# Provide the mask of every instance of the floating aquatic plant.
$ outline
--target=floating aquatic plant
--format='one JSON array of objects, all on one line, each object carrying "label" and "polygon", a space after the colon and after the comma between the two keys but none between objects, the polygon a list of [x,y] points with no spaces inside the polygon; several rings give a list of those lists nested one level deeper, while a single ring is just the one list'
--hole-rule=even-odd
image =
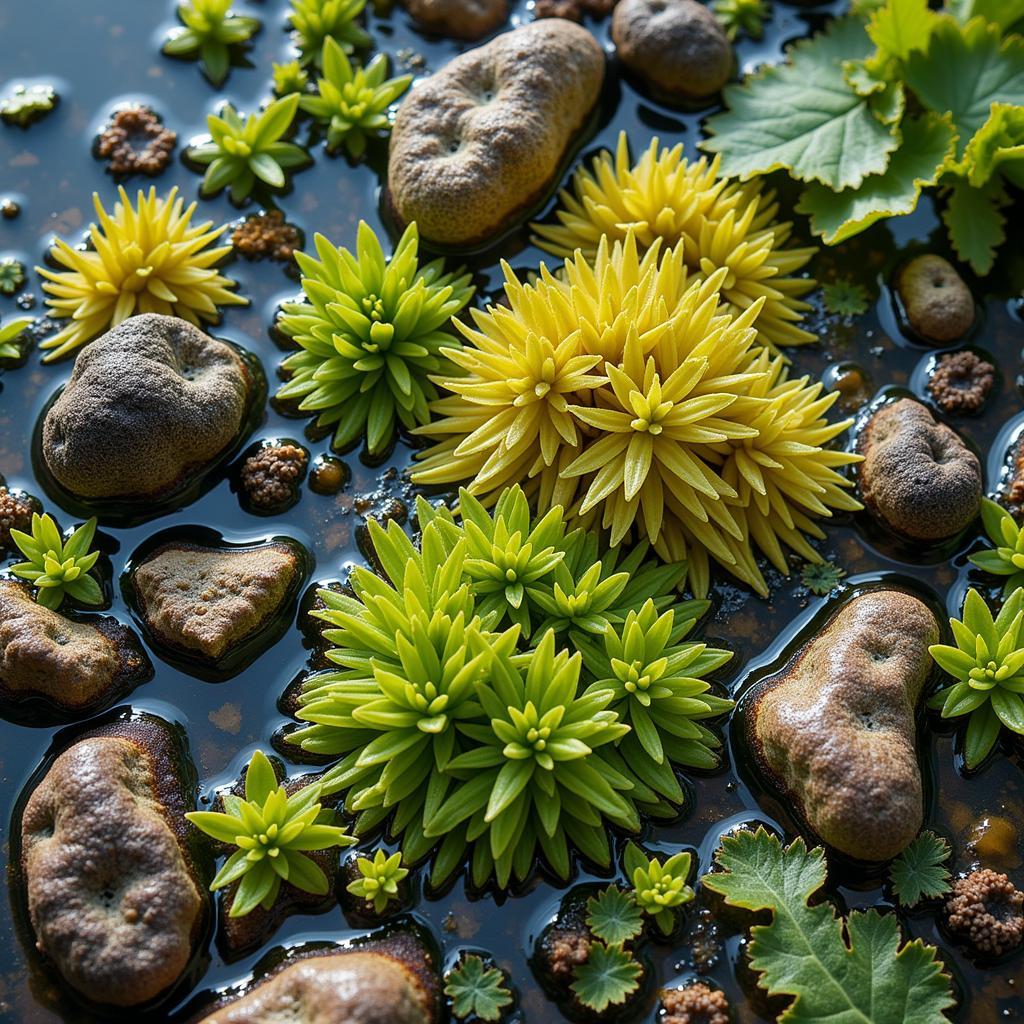
[{"label": "floating aquatic plant", "polygon": [[693,625],[693,620],[676,620],[676,610],[671,608],[659,616],[653,601],[647,601],[639,611],[629,611],[621,627],[606,626],[602,646],[584,637],[575,638],[589,672],[595,678],[590,690],[610,689],[615,696],[610,708],[633,729],[617,746],[625,761],[649,786],[676,804],[684,799],[671,764],[706,769],[717,767],[719,760],[715,752],[722,744],[716,735],[698,722],[720,716],[730,710],[735,702],[708,693],[709,684],[701,678],[725,664],[732,656],[731,652],[709,648],[703,643],[679,643]]},{"label": "floating aquatic plant", "polygon": [[1024,584],[1024,528],[1018,526],[1012,515],[997,503],[987,498],[982,498],[981,515],[985,531],[995,548],[969,556],[969,561],[979,568],[994,575],[1006,577],[1003,593],[1004,599]]},{"label": "floating aquatic plant", "polygon": [[709,587],[709,555],[762,594],[768,592],[751,550],[754,542],[783,574],[789,572],[782,543],[814,563],[822,559],[803,536],[823,537],[814,519],[861,506],[845,490],[853,484],[836,470],[860,457],[825,447],[853,422],[828,423],[825,414],[839,396],[805,379],[790,380],[783,359],[758,346],[754,327],[763,297],[735,318],[719,309],[720,289],[729,272],[723,266],[707,278],[690,276],[685,265],[685,241],[664,252],[658,237],[642,255],[632,229],[623,241],[601,240],[594,262],[578,252],[557,278],[543,268],[537,281],[523,285],[505,264],[505,286],[509,304],[472,312],[475,328],[456,322],[469,344],[448,354],[465,374],[431,378],[454,394],[431,403],[436,419],[416,432],[438,439],[412,474],[418,484],[450,484],[469,479],[468,490],[488,505],[509,484],[520,481],[542,511],[559,503],[582,525],[602,527],[613,547],[629,535],[648,538],[662,559],[689,562],[691,588],[701,597]]},{"label": "floating aquatic plant", "polygon": [[247,115],[244,120],[229,102],[217,113],[206,117],[211,140],[191,147],[186,152],[186,156],[195,163],[207,167],[200,189],[202,196],[213,196],[228,186],[232,200],[239,204],[248,197],[257,183],[261,182],[272,189],[282,189],[286,184],[289,172],[308,164],[311,158],[302,147],[281,139],[292,125],[301,98],[295,93],[274,100],[264,111]]},{"label": "floating aquatic plant", "polygon": [[964,603],[962,620],[950,619],[956,646],[932,645],[928,651],[941,668],[957,680],[953,685],[943,688],[929,700],[929,708],[940,709],[943,719],[969,715],[963,750],[967,768],[976,768],[992,750],[1004,725],[1017,734],[1024,735],[1024,589],[1019,587],[1010,594],[995,620],[984,599],[973,589],[969,589]]},{"label": "floating aquatic plant", "polygon": [[56,105],[58,97],[52,86],[41,84],[26,86],[18,83],[7,95],[0,98],[0,119],[8,123],[17,125],[24,128],[52,111]]},{"label": "floating aquatic plant", "polygon": [[364,857],[358,857],[356,864],[360,877],[347,885],[347,891],[373,905],[374,912],[379,915],[385,911],[389,903],[398,898],[398,886],[410,872],[401,866],[401,853],[395,853],[389,856],[383,850],[377,849],[372,860]]},{"label": "floating aquatic plant", "polygon": [[915,906],[923,899],[937,899],[945,895],[950,889],[950,873],[946,865],[950,859],[951,849],[947,841],[933,832],[925,830],[913,840],[893,862],[890,867],[889,874],[893,890],[901,906],[909,908]]},{"label": "floating aquatic plant", "polygon": [[864,314],[869,306],[869,300],[866,288],[860,284],[844,278],[822,284],[822,296],[825,309],[830,313],[843,316],[858,316]]},{"label": "floating aquatic plant", "polygon": [[378,454],[391,442],[399,422],[408,429],[429,420],[429,402],[438,395],[428,375],[448,372],[448,353],[459,343],[446,329],[452,317],[466,305],[473,292],[468,274],[445,273],[440,259],[421,266],[418,257],[418,234],[414,223],[407,228],[389,261],[376,235],[366,222],[359,223],[355,253],[336,247],[321,235],[315,235],[316,259],[306,253],[295,253],[303,276],[304,301],[284,303],[278,327],[302,348],[281,363],[290,378],[276,394],[282,400],[300,399],[299,410],[318,413],[318,426],[336,425],[333,445],[342,449],[366,433],[369,452]]},{"label": "floating aquatic plant", "polygon": [[161,51],[170,56],[199,60],[202,72],[214,86],[221,86],[227,77],[230,69],[231,48],[247,42],[260,28],[260,20],[255,17],[236,14],[231,8],[233,0],[186,0],[177,6],[177,15],[184,27],[171,32]]},{"label": "floating aquatic plant", "polygon": [[0,359],[20,359],[23,350],[20,340],[25,331],[32,325],[33,321],[31,317],[20,317],[9,321],[5,324],[0,325]]},{"label": "floating aquatic plant", "polygon": [[27,560],[12,566],[10,571],[15,575],[30,582],[35,589],[35,599],[40,604],[55,611],[67,596],[87,605],[94,606],[102,603],[103,597],[100,586],[90,573],[99,558],[99,551],[90,551],[98,522],[94,517],[75,530],[65,542],[52,516],[32,513],[31,534],[15,529],[10,529],[10,536]]},{"label": "floating aquatic plant", "polygon": [[294,93],[302,94],[307,90],[310,80],[308,72],[298,60],[284,63],[273,63],[272,70],[273,90],[276,95],[282,96]]},{"label": "floating aquatic plant", "polygon": [[637,904],[632,893],[624,891],[612,884],[595,896],[588,899],[586,906],[586,924],[592,934],[602,941],[610,945],[622,945],[639,935],[643,928],[643,911]]},{"label": "floating aquatic plant", "polygon": [[624,867],[633,887],[637,905],[654,920],[661,932],[666,935],[671,934],[675,921],[674,910],[694,899],[694,891],[686,884],[691,870],[691,856],[689,852],[683,852],[673,855],[663,862],[657,857],[649,858],[631,841],[627,844],[624,854]]},{"label": "floating aquatic plant", "polygon": [[[482,614],[477,605],[477,586],[484,601],[494,593],[482,582],[464,530],[420,499],[422,538],[418,549],[396,523],[369,523],[370,539],[385,578],[358,567],[351,576],[352,595],[323,589],[319,595],[324,607],[313,614],[326,622],[327,656],[339,669],[310,675],[297,695],[297,717],[305,724],[288,738],[313,754],[343,757],[324,777],[325,792],[346,790],[346,807],[357,813],[356,832],[363,835],[386,820],[407,864],[418,862],[439,846],[431,877],[439,885],[458,868],[468,850],[474,884],[526,877],[540,853],[560,878],[570,874],[570,850],[577,849],[597,864],[610,864],[606,821],[634,831],[639,824],[638,808],[665,812],[671,806],[628,765],[615,745],[632,730],[609,706],[616,700],[613,689],[595,688],[574,645],[586,629],[567,623],[523,636],[518,624],[505,628],[505,606],[499,601]],[[641,592],[622,590],[605,614],[618,623],[629,613],[627,599],[641,604],[679,569],[651,574],[640,565]],[[588,575],[573,536],[562,559],[573,577]],[[525,499],[520,495],[504,502],[500,515],[525,515]],[[691,606],[681,604],[680,614],[692,622]],[[643,776],[658,773],[653,761]]]},{"label": "floating aquatic plant", "polygon": [[560,257],[571,257],[578,247],[588,259],[595,257],[602,239],[621,240],[631,231],[639,246],[647,248],[660,239],[666,251],[682,241],[685,265],[697,279],[707,279],[723,267],[726,271],[718,283],[722,301],[735,316],[764,298],[755,322],[760,342],[769,346],[806,344],[818,338],[797,325],[810,306],[799,298],[815,288],[814,280],[792,276],[810,260],[816,249],[787,247],[793,225],[775,222],[779,207],[772,192],[764,192],[760,181],[740,186],[719,175],[719,163],[703,157],[691,164],[683,155],[683,144],[661,149],[656,137],[636,164],[631,163],[627,135],[622,132],[614,156],[607,149],[596,156],[589,169],[583,164],[575,171],[570,188],[560,191],[559,225],[534,223],[535,242]]},{"label": "floating aquatic plant", "polygon": [[337,813],[320,805],[321,788],[318,782],[303,786],[289,796],[284,787],[279,785],[273,767],[262,751],[257,750],[251,758],[245,774],[244,799],[229,793],[222,796],[224,812],[191,811],[184,816],[206,834],[221,842],[238,848],[228,857],[209,887],[214,891],[241,880],[232,902],[229,917],[242,917],[261,905],[267,911],[273,906],[283,880],[312,894],[327,895],[329,882],[322,869],[306,853],[351,845],[355,840],[333,823]]},{"label": "floating aquatic plant", "polygon": [[714,13],[725,29],[729,39],[734,42],[740,34],[744,34],[755,40],[761,39],[764,32],[764,20],[771,16],[771,8],[767,0],[714,0],[713,7]]},{"label": "floating aquatic plant", "polygon": [[23,264],[18,260],[12,257],[4,257],[0,262],[0,293],[7,295],[12,295],[25,283],[25,269]]},{"label": "floating aquatic plant", "polygon": [[35,269],[48,281],[43,285],[53,315],[70,318],[70,322],[40,345],[48,351],[43,361],[56,361],[136,313],[155,313],[177,316],[197,325],[218,320],[218,305],[244,305],[248,301],[229,290],[236,285],[215,268],[231,251],[231,246],[213,246],[224,230],[207,222],[195,225],[190,222],[197,204],[185,206],[175,187],[163,198],[152,187],[147,194],[140,190],[134,208],[122,186],[112,215],[106,212],[96,192],[92,197],[99,224],[91,224],[88,237],[92,247],[82,251],[57,238],[49,256],[66,270],[54,271],[42,266]]},{"label": "floating aquatic plant", "polygon": [[357,22],[365,7],[367,0],[291,0],[289,19],[303,64],[315,63],[319,65],[323,52],[324,42],[329,38],[337,42],[347,54],[370,45],[371,39]]},{"label": "floating aquatic plant", "polygon": [[836,589],[847,574],[845,570],[831,561],[826,561],[819,563],[806,563],[801,569],[800,577],[802,585],[816,596],[826,596]]},{"label": "floating aquatic plant", "polygon": [[511,1005],[513,998],[505,983],[504,973],[497,967],[487,966],[481,957],[472,954],[463,957],[460,961],[447,975],[444,992],[452,1001],[452,1012],[454,1017],[461,1020],[473,1017],[481,1021],[494,1022],[501,1020],[503,1009]]},{"label": "floating aquatic plant", "polygon": [[597,942],[591,944],[586,962],[574,966],[571,989],[582,1004],[598,1013],[603,1013],[609,1006],[623,1003],[638,987],[642,969],[632,954],[620,946]]},{"label": "floating aquatic plant", "polygon": [[384,53],[376,55],[366,67],[353,67],[340,44],[329,36],[324,43],[321,65],[323,73],[317,83],[317,95],[302,96],[300,107],[328,130],[326,141],[329,152],[343,147],[351,158],[359,158],[364,154],[368,139],[380,136],[391,129],[387,109],[412,83],[412,74],[387,79],[388,59]]}]

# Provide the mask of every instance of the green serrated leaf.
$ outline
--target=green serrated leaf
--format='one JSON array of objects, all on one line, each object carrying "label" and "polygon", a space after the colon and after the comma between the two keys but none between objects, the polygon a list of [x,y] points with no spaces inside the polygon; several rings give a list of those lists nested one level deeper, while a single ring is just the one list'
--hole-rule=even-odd
[{"label": "green serrated leaf", "polygon": [[624,892],[616,886],[610,885],[597,896],[588,899],[586,921],[588,927],[597,938],[610,945],[621,945],[640,934],[643,926],[643,913],[631,894]]},{"label": "green serrated leaf", "polygon": [[772,923],[751,928],[751,967],[762,975],[760,984],[771,995],[793,996],[793,1001],[777,1020],[784,1024],[949,1024],[944,1011],[954,1004],[950,986],[934,948],[918,940],[901,944],[897,918],[872,911],[853,911],[843,923],[827,901],[810,906],[808,902],[826,883],[826,866],[822,849],[808,850],[801,838],[783,848],[779,840],[760,827],[757,832],[743,831],[724,838],[716,860],[722,871],[703,876],[703,886],[722,894],[730,905],[773,913]]},{"label": "green serrated leaf", "polygon": [[638,986],[642,968],[631,954],[618,946],[595,943],[591,947],[587,961],[574,968],[574,981],[570,987],[582,1004],[601,1014],[608,1006],[622,1003]]},{"label": "green serrated leaf", "polygon": [[444,991],[447,996],[452,999],[452,1013],[459,1020],[474,1015],[482,1021],[493,1022],[500,1020],[503,1008],[513,1003],[512,996],[505,985],[503,972],[495,967],[487,967],[480,956],[468,955],[448,974]]},{"label": "green serrated leaf", "polygon": [[942,218],[949,233],[950,240],[960,259],[967,263],[980,275],[988,274],[994,264],[996,251],[1005,239],[1005,218],[1000,209],[1006,203],[1006,197],[998,183],[983,189],[974,188],[961,179],[953,185]]},{"label": "green serrated leaf", "polygon": [[882,218],[907,215],[915,209],[923,188],[934,184],[954,146],[953,128],[949,118],[930,113],[917,118],[907,118],[903,124],[903,142],[884,173],[865,178],[859,187],[836,192],[816,182],[806,187],[796,209],[810,216],[812,230],[830,244],[836,244],[859,233]]},{"label": "green serrated leaf", "polygon": [[896,859],[890,867],[890,878],[894,892],[900,904],[911,908],[923,899],[934,899],[943,896],[949,889],[950,874],[945,865],[951,853],[950,847],[946,840],[929,831],[923,831]]},{"label": "green serrated leaf", "polygon": [[1024,0],[949,0],[947,10],[964,25],[973,18],[980,16],[1004,29],[1008,28],[1016,22],[1024,17]]},{"label": "green serrated leaf", "polygon": [[740,85],[728,87],[723,95],[729,110],[711,118],[706,125],[713,136],[699,144],[706,151],[721,154],[723,173],[744,179],[785,167],[796,180],[819,182],[834,189],[855,188],[868,176],[882,174],[900,141],[895,125],[884,125],[873,113],[864,97],[858,95],[845,79],[844,62],[864,60],[874,48],[861,19],[845,18],[834,21],[827,31],[792,46],[787,64],[768,68]]}]

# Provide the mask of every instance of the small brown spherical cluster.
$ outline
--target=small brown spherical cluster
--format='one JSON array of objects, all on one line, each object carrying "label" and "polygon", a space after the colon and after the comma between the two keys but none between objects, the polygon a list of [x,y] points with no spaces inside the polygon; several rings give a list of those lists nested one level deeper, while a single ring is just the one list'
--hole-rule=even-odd
[{"label": "small brown spherical cluster", "polygon": [[269,258],[284,262],[291,261],[296,250],[302,248],[302,236],[299,229],[285,221],[283,213],[278,210],[270,210],[248,216],[235,227],[231,237],[232,244],[239,253],[248,259]]},{"label": "small brown spherical cluster", "polygon": [[550,971],[556,977],[571,977],[575,968],[587,961],[590,951],[590,938],[585,932],[565,930],[552,933],[550,940]]},{"label": "small brown spherical cluster", "polygon": [[97,147],[98,155],[108,160],[109,169],[115,174],[143,173],[152,177],[161,173],[169,163],[176,143],[176,134],[165,126],[153,110],[147,107],[129,107],[117,111],[99,137]]},{"label": "small brown spherical cluster", "polygon": [[308,459],[307,453],[301,448],[293,445],[283,444],[265,446],[244,461],[240,474],[240,482],[248,503],[254,508],[262,510],[276,509],[295,500],[299,486],[305,475]]},{"label": "small brown spherical cluster", "polygon": [[938,361],[928,383],[928,389],[937,404],[948,414],[975,413],[982,408],[995,382],[995,367],[972,351],[967,350],[943,355]]},{"label": "small brown spherical cluster", "polygon": [[1024,893],[1017,889],[1006,875],[984,867],[954,882],[951,893],[946,902],[947,925],[952,933],[965,941],[975,953],[985,956],[999,956],[1019,947],[1024,941]]},{"label": "small brown spherical cluster", "polygon": [[723,991],[712,989],[704,983],[696,983],[686,987],[663,990],[661,994],[662,1005],[666,1014],[661,1020],[661,1024],[729,1024],[729,1004]]},{"label": "small brown spherical cluster", "polygon": [[611,13],[617,0],[536,0],[534,7],[534,14],[537,19],[556,17],[568,19],[580,23],[585,15],[596,18],[602,18]]},{"label": "small brown spherical cluster", "polygon": [[15,546],[11,536],[11,530],[15,529],[27,532],[31,529],[32,509],[29,503],[19,496],[8,491],[6,487],[0,486],[0,549],[9,549],[13,550]]}]

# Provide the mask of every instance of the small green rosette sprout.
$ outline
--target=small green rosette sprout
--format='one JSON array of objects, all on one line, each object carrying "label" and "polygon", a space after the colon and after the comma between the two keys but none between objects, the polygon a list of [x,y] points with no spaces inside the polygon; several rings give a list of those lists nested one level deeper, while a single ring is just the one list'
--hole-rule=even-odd
[{"label": "small green rosette sprout", "polygon": [[365,153],[368,139],[380,136],[390,131],[389,106],[407,90],[412,81],[411,74],[387,80],[388,58],[384,53],[376,55],[365,68],[353,66],[340,44],[330,37],[324,43],[322,61],[323,76],[317,82],[317,95],[302,96],[300,107],[321,125],[326,127],[328,152],[343,147],[351,158],[358,159]]},{"label": "small green rosette sprout", "polygon": [[929,700],[928,707],[941,710],[942,718],[969,716],[963,750],[966,767],[977,768],[994,747],[1003,726],[1020,735],[1024,735],[1024,589],[1019,587],[1012,592],[995,619],[981,596],[972,588],[968,592],[964,603],[962,620],[949,619],[957,646],[938,644],[929,647],[929,652],[942,669],[957,680],[953,685],[943,688]]},{"label": "small green rosette sprout", "polygon": [[764,20],[771,16],[771,8],[767,0],[714,0],[713,7],[714,13],[725,30],[730,41],[735,41],[740,34],[745,34],[755,40],[761,39],[764,32]]},{"label": "small green rosette sprout", "polygon": [[190,161],[207,168],[199,192],[209,198],[229,186],[231,199],[239,204],[247,199],[258,181],[275,190],[285,188],[289,171],[305,166],[311,161],[308,154],[301,146],[281,140],[291,126],[299,105],[299,94],[290,94],[276,100],[260,113],[249,114],[244,120],[231,104],[225,104],[219,115],[211,114],[206,118],[211,140],[189,148],[185,153]]},{"label": "small green rosette sprout", "polygon": [[365,434],[370,454],[383,452],[393,438],[399,423],[408,428],[428,422],[430,402],[438,396],[429,376],[452,371],[444,350],[459,344],[446,329],[452,317],[466,305],[473,293],[469,275],[445,274],[442,259],[421,266],[418,259],[418,234],[414,223],[407,228],[389,261],[369,224],[359,222],[356,252],[334,246],[323,235],[315,235],[316,259],[305,253],[294,254],[303,274],[304,301],[285,303],[277,326],[302,349],[284,360],[281,367],[291,376],[276,394],[282,400],[299,399],[299,410],[318,413],[317,426],[336,425],[333,445],[340,450]]},{"label": "small green rosette sprout", "polygon": [[18,260],[11,257],[0,258],[0,293],[7,295],[13,295],[25,282],[25,269],[23,264]]},{"label": "small green rosette sprout", "polygon": [[186,59],[198,59],[203,73],[213,86],[220,86],[227,78],[230,68],[230,48],[247,42],[260,28],[260,20],[255,17],[235,14],[231,9],[232,0],[189,0],[178,5],[177,14],[184,27],[173,32],[163,46],[162,52],[170,56]]},{"label": "small green rosette sprout", "polygon": [[0,326],[0,359],[19,359],[22,353],[22,347],[19,341],[22,334],[32,325],[33,321],[32,317],[19,317]]},{"label": "small green rosette sprout", "polygon": [[494,1022],[501,1020],[503,1009],[512,1004],[513,998],[504,981],[504,974],[500,969],[486,965],[481,957],[476,955],[467,955],[447,975],[444,992],[452,1001],[452,1014],[458,1020],[463,1020],[472,1016],[481,1021]]},{"label": "small green rosette sprout", "polygon": [[291,61],[282,64],[274,63],[272,69],[273,90],[276,95],[283,96],[293,93],[304,93],[309,85],[309,74],[298,61]]},{"label": "small green rosette sprout", "polygon": [[1024,585],[1024,527],[1019,527],[1011,514],[996,502],[983,497],[981,507],[981,515],[986,534],[996,548],[969,556],[969,561],[979,568],[994,575],[1007,577],[1004,585],[1003,598],[1007,597],[1015,590]]},{"label": "small green rosette sprout", "polygon": [[631,881],[638,906],[653,918],[661,932],[666,935],[671,933],[675,920],[673,911],[694,899],[694,891],[686,884],[691,870],[691,856],[688,851],[675,854],[663,863],[657,858],[647,858],[637,845],[631,841],[627,845],[624,855],[624,864],[627,875]]},{"label": "small green rosette sprout", "polygon": [[368,47],[372,40],[357,21],[365,8],[366,0],[292,0],[289,19],[302,64],[320,64],[325,40],[331,39],[338,43],[346,54]]},{"label": "small green rosette sprout", "polygon": [[347,884],[347,891],[373,905],[374,912],[379,915],[384,913],[389,903],[398,898],[398,886],[409,874],[409,870],[401,866],[402,856],[399,851],[389,856],[382,850],[378,848],[372,860],[364,857],[357,858],[357,866],[361,877]]},{"label": "small green rosette sprout", "polygon": [[18,548],[28,560],[10,567],[13,574],[30,582],[36,590],[35,598],[38,603],[52,610],[57,610],[68,596],[85,605],[93,606],[102,604],[103,598],[100,586],[90,574],[99,557],[99,552],[90,550],[98,522],[94,517],[75,530],[68,540],[64,542],[56,523],[49,514],[32,513],[31,535],[16,529],[9,531]]},{"label": "small green rosette sprout", "polygon": [[277,897],[283,880],[309,893],[326,896],[330,884],[323,870],[305,853],[352,845],[355,840],[334,824],[335,810],[321,808],[321,787],[318,782],[305,786],[289,796],[278,782],[273,767],[261,750],[253,754],[246,771],[244,799],[229,793],[223,796],[224,812],[191,811],[184,816],[206,834],[223,843],[237,847],[214,878],[209,890],[215,891],[241,879],[228,916],[243,917],[259,906],[269,911]]}]

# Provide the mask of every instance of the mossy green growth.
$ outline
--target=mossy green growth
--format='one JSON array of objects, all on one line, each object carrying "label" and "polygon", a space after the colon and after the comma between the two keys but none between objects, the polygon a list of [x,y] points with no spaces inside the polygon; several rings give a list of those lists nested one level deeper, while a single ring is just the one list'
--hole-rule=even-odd
[{"label": "mossy green growth", "polygon": [[260,20],[255,17],[236,14],[231,8],[233,0],[188,0],[179,4],[176,14],[184,27],[171,32],[162,49],[166,55],[188,59],[198,59],[203,73],[213,86],[220,86],[226,79],[230,69],[231,49],[248,41],[260,28]]},{"label": "mossy green growth", "polygon": [[[654,760],[635,771],[619,745],[634,730],[612,707],[617,699],[613,687],[595,687],[576,643],[583,632],[565,620],[524,635],[518,623],[507,625],[505,601],[479,604],[493,597],[474,562],[468,527],[420,500],[421,541],[417,548],[396,523],[368,525],[380,576],[360,567],[351,574],[351,593],[320,590],[325,639],[333,645],[326,655],[338,668],[308,676],[297,696],[297,717],[306,724],[288,738],[313,754],[342,757],[323,777],[324,792],[346,791],[346,807],[358,815],[354,830],[362,836],[387,821],[390,836],[400,842],[405,864],[420,862],[436,848],[431,880],[439,885],[459,868],[468,852],[473,884],[527,877],[540,855],[561,878],[570,875],[572,849],[599,865],[610,866],[608,824],[636,832],[640,813],[673,814],[672,802],[645,780],[658,775]],[[641,605],[671,576],[649,575],[642,564],[635,575],[646,583],[626,599],[627,586],[617,592],[617,604],[604,609],[601,627],[624,622],[633,600]],[[588,576],[593,565],[579,563],[573,540],[572,556],[562,556],[573,579]],[[526,497],[514,492],[494,514],[520,516]],[[495,529],[494,521],[478,528],[485,537]]]},{"label": "mossy green growth", "polygon": [[323,73],[317,83],[317,95],[302,96],[300,107],[326,129],[326,142],[329,152],[342,148],[355,160],[365,153],[368,139],[382,136],[390,131],[391,124],[388,114],[389,106],[407,90],[412,81],[412,74],[387,79],[388,57],[382,53],[375,56],[365,68],[353,66],[339,43],[330,36],[324,43],[321,64]]},{"label": "mossy green growth", "polygon": [[65,541],[62,537],[56,523],[50,515],[32,514],[31,535],[16,529],[10,531],[11,537],[27,560],[10,567],[13,574],[30,582],[36,591],[35,596],[37,603],[56,611],[68,596],[85,605],[94,606],[102,603],[103,597],[100,586],[90,574],[99,557],[99,551],[89,551],[98,524],[94,517],[81,526]]},{"label": "mossy green growth", "polygon": [[22,262],[12,257],[4,257],[0,262],[0,293],[7,295],[13,295],[25,282],[25,268]]},{"label": "mossy green growth", "polygon": [[409,870],[401,866],[401,852],[388,855],[382,850],[377,849],[372,860],[361,856],[356,862],[360,877],[347,885],[347,891],[373,905],[374,912],[379,915],[384,913],[389,903],[398,898],[398,886],[409,874]]},{"label": "mossy green growth", "polygon": [[24,128],[43,117],[54,109],[58,100],[57,93],[51,85],[37,84],[29,86],[18,84],[6,95],[0,98],[0,119],[7,123],[17,125]]},{"label": "mossy green growth", "polygon": [[25,331],[32,325],[33,321],[32,317],[20,317],[9,321],[5,324],[0,325],[0,359],[16,360],[21,357],[23,350],[20,340]]},{"label": "mossy green growth", "polygon": [[370,46],[371,39],[358,22],[366,5],[366,0],[292,0],[289,20],[302,63],[319,65],[322,57],[324,44],[327,39],[334,39],[347,54]]},{"label": "mossy green growth", "polygon": [[771,16],[771,7],[767,0],[714,0],[713,7],[714,13],[725,30],[730,41],[735,41],[739,35],[744,34],[755,40],[762,39],[764,32],[764,20]]},{"label": "mossy green growth", "polygon": [[1019,587],[1012,592],[995,618],[982,597],[973,588],[968,591],[964,604],[962,620],[949,619],[957,646],[940,644],[929,646],[929,652],[941,668],[957,680],[953,685],[943,688],[929,700],[928,707],[941,710],[942,718],[969,716],[963,750],[966,766],[975,769],[993,749],[1003,726],[1020,735],[1024,735],[1024,589]]},{"label": "mossy green growth", "polygon": [[245,797],[223,794],[224,812],[191,811],[184,816],[206,834],[221,842],[237,848],[227,859],[209,887],[214,891],[241,880],[232,902],[229,917],[243,917],[259,906],[268,910],[273,906],[284,880],[312,894],[326,895],[329,890],[327,875],[306,853],[351,845],[356,841],[335,824],[336,811],[320,806],[321,788],[319,782],[304,786],[289,796],[283,786],[279,785],[273,767],[262,751],[256,750],[245,773]]},{"label": "mossy green growth", "polygon": [[239,203],[247,199],[258,181],[275,190],[283,189],[287,182],[288,172],[310,164],[309,154],[300,146],[282,139],[291,126],[299,105],[299,95],[292,94],[277,99],[261,112],[250,114],[243,119],[230,103],[224,105],[219,114],[211,114],[206,118],[211,140],[189,148],[185,153],[189,160],[207,168],[199,191],[205,197],[213,196],[229,186],[232,200]]},{"label": "mossy green growth", "polygon": [[632,884],[637,904],[647,914],[651,916],[663,934],[670,935],[675,923],[675,909],[693,900],[694,892],[687,883],[691,870],[691,855],[688,851],[675,854],[663,862],[657,857],[650,858],[631,840],[627,845],[624,854],[624,867]]},{"label": "mossy green growth", "polygon": [[318,413],[317,426],[335,426],[334,447],[344,448],[365,434],[370,454],[380,454],[391,442],[399,425],[409,428],[429,420],[429,403],[438,395],[430,376],[452,371],[444,350],[459,343],[447,330],[451,318],[465,306],[474,292],[467,273],[445,273],[442,259],[421,265],[418,256],[419,236],[414,223],[407,228],[389,260],[376,235],[366,222],[359,222],[356,252],[335,246],[320,233],[314,237],[317,259],[307,253],[297,252],[305,301],[284,303],[277,327],[302,349],[286,358],[281,367],[291,377],[277,392],[279,400],[299,400],[299,410]]},{"label": "mossy green growth", "polygon": [[979,568],[994,575],[1006,577],[1003,593],[1004,598],[1009,596],[1013,591],[1024,585],[1024,527],[1020,527],[1010,513],[997,503],[987,498],[982,498],[981,515],[986,534],[995,547],[969,556],[969,561]]}]

